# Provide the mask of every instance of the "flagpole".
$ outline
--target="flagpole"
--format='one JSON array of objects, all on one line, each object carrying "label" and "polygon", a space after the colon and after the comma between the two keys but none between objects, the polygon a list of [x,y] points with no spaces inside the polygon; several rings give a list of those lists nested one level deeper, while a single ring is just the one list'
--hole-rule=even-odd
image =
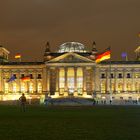
[{"label": "flagpole", "polygon": [[[110,84],[110,94],[109,92],[110,96],[110,100],[112,101],[112,83],[111,70],[112,69],[111,64],[112,66],[111,62],[111,58],[110,56],[109,65],[109,72]],[[111,51],[111,46],[110,49]]]},{"label": "flagpole", "polygon": [[108,81],[109,79],[108,85],[109,83],[107,90],[109,92],[110,96],[110,100],[112,100],[112,86],[111,82],[112,84],[111,80],[111,47],[108,47],[104,52],[99,54],[96,58],[96,63],[98,63],[105,60],[110,59],[110,60],[107,61],[109,66],[108,70],[109,76],[107,80]]},{"label": "flagpole", "polygon": [[94,68],[94,89],[93,98],[96,97],[96,65]]}]

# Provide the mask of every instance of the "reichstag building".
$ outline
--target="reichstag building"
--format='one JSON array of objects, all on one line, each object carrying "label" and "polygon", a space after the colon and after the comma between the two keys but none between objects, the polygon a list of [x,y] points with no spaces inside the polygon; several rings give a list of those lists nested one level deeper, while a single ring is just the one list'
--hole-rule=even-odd
[{"label": "reichstag building", "polygon": [[[8,59],[9,53],[7,49],[2,46],[0,48],[0,100],[17,100],[23,92],[29,98],[45,98],[45,96],[49,96],[53,98],[66,97],[97,98],[102,98],[109,99],[111,95],[112,99],[122,100],[123,99],[133,99],[140,100],[140,46],[135,51],[136,55],[136,59],[132,61],[103,61],[100,63],[95,63],[95,57],[98,52],[96,48],[96,44],[93,42],[92,50],[88,51],[84,45],[80,43],[76,42],[68,42],[59,46],[58,52],[51,52],[49,43],[46,44],[44,55],[44,61],[40,62],[12,62]],[[30,80],[24,81],[21,79],[26,76],[30,76]],[[12,82],[7,82],[13,74],[15,78]]]}]

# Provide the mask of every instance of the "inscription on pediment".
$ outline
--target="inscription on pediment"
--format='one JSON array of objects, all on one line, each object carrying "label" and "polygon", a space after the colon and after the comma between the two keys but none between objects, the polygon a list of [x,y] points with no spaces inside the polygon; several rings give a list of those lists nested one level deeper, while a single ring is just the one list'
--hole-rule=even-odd
[{"label": "inscription on pediment", "polygon": [[93,62],[93,61],[86,57],[78,54],[72,53],[66,53],[68,54],[64,54],[53,59],[47,62],[50,63],[88,63],[91,62],[89,63]]},{"label": "inscription on pediment", "polygon": [[85,61],[78,58],[74,57],[76,56],[71,55],[69,56],[68,56],[58,61],[61,63],[62,62],[68,63],[73,62],[81,62]]}]

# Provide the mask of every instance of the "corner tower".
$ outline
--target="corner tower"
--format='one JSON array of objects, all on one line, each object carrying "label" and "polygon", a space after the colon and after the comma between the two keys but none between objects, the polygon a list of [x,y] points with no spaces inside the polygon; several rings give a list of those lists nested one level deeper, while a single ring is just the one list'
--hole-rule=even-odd
[{"label": "corner tower", "polygon": [[90,56],[92,60],[95,60],[96,58],[96,54],[99,52],[97,50],[95,40],[92,45],[91,56]]},{"label": "corner tower", "polygon": [[44,58],[44,62],[47,61],[49,61],[51,58],[50,43],[48,41],[45,46]]},{"label": "corner tower", "polygon": [[10,52],[5,48],[1,45],[0,46],[0,62],[8,62]]}]

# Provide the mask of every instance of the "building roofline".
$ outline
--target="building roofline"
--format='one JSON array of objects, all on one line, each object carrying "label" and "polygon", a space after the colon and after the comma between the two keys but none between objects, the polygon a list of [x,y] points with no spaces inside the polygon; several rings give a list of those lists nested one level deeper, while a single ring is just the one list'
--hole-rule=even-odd
[{"label": "building roofline", "polygon": [[140,61],[103,61],[99,64],[111,64],[109,63],[114,64],[140,64]]},{"label": "building roofline", "polygon": [[0,65],[39,65],[46,64],[44,62],[1,62]]}]

